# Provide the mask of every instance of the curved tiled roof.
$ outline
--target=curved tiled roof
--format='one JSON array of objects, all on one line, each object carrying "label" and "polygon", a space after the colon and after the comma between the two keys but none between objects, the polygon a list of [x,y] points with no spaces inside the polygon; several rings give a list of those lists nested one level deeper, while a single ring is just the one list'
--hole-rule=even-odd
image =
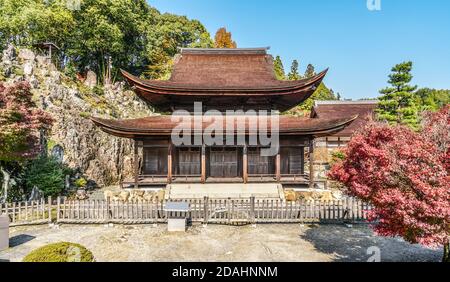
[{"label": "curved tiled roof", "polygon": [[186,104],[196,101],[204,101],[206,106],[215,107],[219,104],[249,104],[254,108],[275,108],[284,111],[296,106],[311,96],[325,77],[327,70],[322,72],[311,78],[294,81],[282,81],[276,79],[273,69],[273,57],[267,53],[265,48],[254,48],[252,49],[181,49],[181,53],[176,56],[172,73],[170,79],[165,81],[157,80],[144,80],[122,70],[122,74],[133,87],[137,93],[155,107],[161,110],[171,110],[181,102],[177,97],[182,96],[182,101]]},{"label": "curved tiled roof", "polygon": [[[180,119],[172,119],[172,116],[155,116],[136,119],[124,120],[111,120],[93,117],[90,119],[104,131],[110,134],[121,137],[133,138],[141,136],[158,135],[170,135],[175,127],[187,129],[191,129],[191,134],[202,133],[194,131],[194,120],[193,116],[181,116],[174,116]],[[279,116],[278,131],[279,135],[301,135],[322,136],[332,134],[341,130],[350,124],[356,117],[331,119],[325,118],[311,118],[287,116]],[[246,134],[254,134],[257,127],[261,119],[255,118],[248,118],[248,116],[242,116],[236,115],[233,121],[235,129],[239,121],[245,122],[245,130]],[[202,125],[202,131],[214,122],[218,122],[218,116],[208,116],[208,119],[204,119],[199,121]],[[224,117],[220,116],[225,131],[227,121]],[[271,130],[270,118],[268,122],[267,130]],[[277,132],[275,127],[273,131]]]},{"label": "curved tiled roof", "polygon": [[348,137],[352,135],[355,131],[365,125],[370,118],[374,116],[375,109],[376,109],[379,101],[373,100],[365,100],[361,101],[316,101],[311,114],[312,117],[323,118],[323,117],[332,118],[347,118],[358,114],[358,118],[350,125],[340,132],[334,135],[341,137]]}]

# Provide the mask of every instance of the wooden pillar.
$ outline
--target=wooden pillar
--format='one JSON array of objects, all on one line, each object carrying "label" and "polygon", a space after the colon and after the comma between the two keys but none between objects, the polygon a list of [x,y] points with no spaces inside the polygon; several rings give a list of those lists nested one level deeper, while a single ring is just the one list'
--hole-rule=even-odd
[{"label": "wooden pillar", "polygon": [[206,181],[206,149],[205,144],[202,145],[201,154],[201,183],[203,183],[203,185]]},{"label": "wooden pillar", "polygon": [[139,141],[135,140],[134,141],[134,186],[137,190],[138,189],[139,183],[139,158],[138,151]]},{"label": "wooden pillar", "polygon": [[314,139],[312,139],[310,140],[309,149],[309,186],[311,189],[314,188]]},{"label": "wooden pillar", "polygon": [[245,144],[243,148],[243,180],[244,184],[248,183],[248,151],[247,144]]},{"label": "wooden pillar", "polygon": [[169,185],[172,181],[172,166],[173,168],[172,161],[172,154],[173,146],[171,141],[169,139],[168,154],[168,168],[167,181]]},{"label": "wooden pillar", "polygon": [[275,169],[277,183],[281,181],[281,161],[280,150],[278,150],[278,152],[276,156],[275,165]]}]

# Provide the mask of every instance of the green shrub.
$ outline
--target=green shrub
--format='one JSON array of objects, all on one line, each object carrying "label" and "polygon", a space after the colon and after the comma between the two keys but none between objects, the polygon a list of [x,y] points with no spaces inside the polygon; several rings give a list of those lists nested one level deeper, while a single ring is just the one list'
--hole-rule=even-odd
[{"label": "green shrub", "polygon": [[34,186],[40,189],[44,194],[44,196],[58,196],[63,192],[65,184],[65,177],[71,173],[71,170],[65,165],[60,163],[51,157],[40,157],[40,158],[33,160],[26,165],[23,178],[27,191],[31,191]]},{"label": "green shrub", "polygon": [[97,86],[94,86],[92,90],[94,94],[96,94],[98,96],[103,96],[105,91],[104,92],[104,87],[100,85],[95,85]]},{"label": "green shrub", "polygon": [[346,156],[345,153],[339,150],[335,150],[337,151],[332,152],[331,157],[330,165],[332,165],[336,163],[344,160]]},{"label": "green shrub", "polygon": [[23,259],[23,262],[94,262],[94,258],[92,253],[87,249],[83,246],[79,244],[67,242],[56,243],[47,245],[32,251]]},{"label": "green shrub", "polygon": [[80,117],[84,118],[88,118],[92,115],[88,112],[81,112],[79,113]]},{"label": "green shrub", "polygon": [[87,180],[84,178],[80,178],[76,180],[75,183],[76,187],[78,188],[82,188],[86,186],[87,184]]}]

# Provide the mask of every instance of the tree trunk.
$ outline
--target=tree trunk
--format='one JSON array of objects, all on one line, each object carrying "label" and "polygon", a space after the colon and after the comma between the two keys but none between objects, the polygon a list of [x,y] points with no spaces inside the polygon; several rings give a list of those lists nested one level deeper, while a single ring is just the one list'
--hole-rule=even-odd
[{"label": "tree trunk", "polygon": [[8,193],[10,181],[11,176],[10,175],[7,171],[0,166],[0,170],[3,175],[3,178],[2,189],[0,192],[0,202],[6,202],[8,197]]},{"label": "tree trunk", "polygon": [[450,243],[448,243],[444,245],[444,253],[443,257],[442,262],[450,262]]}]

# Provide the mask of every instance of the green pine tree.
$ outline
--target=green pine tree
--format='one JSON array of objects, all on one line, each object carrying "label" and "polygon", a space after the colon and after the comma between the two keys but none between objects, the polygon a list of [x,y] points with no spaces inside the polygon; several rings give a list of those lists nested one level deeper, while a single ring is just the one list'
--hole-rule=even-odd
[{"label": "green pine tree", "polygon": [[409,85],[413,77],[411,73],[413,63],[409,61],[410,62],[404,62],[395,66],[391,70],[392,72],[389,76],[388,82],[392,86],[380,90],[381,97],[379,99],[379,105],[376,111],[378,119],[386,121],[392,124],[404,124],[414,129],[417,129],[419,124],[418,117],[418,110],[415,101],[414,92],[418,86],[413,86]]},{"label": "green pine tree", "polygon": [[314,76],[315,75],[316,75],[314,66],[312,64],[308,64],[308,65],[305,72],[305,78],[309,78]]},{"label": "green pine tree", "polygon": [[286,77],[283,64],[281,59],[280,56],[276,56],[276,58],[274,62],[274,71],[275,75],[278,80],[285,80],[286,78]]},{"label": "green pine tree", "polygon": [[301,77],[298,71],[299,65],[298,61],[297,60],[293,60],[291,67],[291,71],[289,72],[288,77],[289,80],[297,80],[301,79]]}]

